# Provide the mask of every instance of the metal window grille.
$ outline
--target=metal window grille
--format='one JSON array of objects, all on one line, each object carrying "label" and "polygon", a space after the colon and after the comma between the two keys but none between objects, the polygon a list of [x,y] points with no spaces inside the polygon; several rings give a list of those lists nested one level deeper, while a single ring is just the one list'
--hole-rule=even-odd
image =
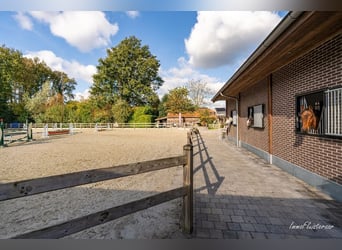
[{"label": "metal window grille", "polygon": [[342,88],[338,88],[338,89],[329,90],[325,91],[325,104],[326,108],[325,113],[326,118],[325,121],[325,134],[330,135],[336,135],[341,136],[342,134]]}]

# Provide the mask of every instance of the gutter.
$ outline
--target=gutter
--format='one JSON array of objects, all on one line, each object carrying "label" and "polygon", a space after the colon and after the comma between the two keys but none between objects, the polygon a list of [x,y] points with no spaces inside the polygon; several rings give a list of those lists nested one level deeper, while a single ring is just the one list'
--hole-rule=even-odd
[{"label": "gutter", "polygon": [[303,11],[290,11],[286,16],[277,26],[266,38],[259,46],[243,64],[216,94],[215,95],[211,100],[213,102],[218,101],[214,99],[216,99],[220,96],[223,96],[222,92],[231,84],[250,66],[272,43],[277,40],[282,33],[304,13]]}]

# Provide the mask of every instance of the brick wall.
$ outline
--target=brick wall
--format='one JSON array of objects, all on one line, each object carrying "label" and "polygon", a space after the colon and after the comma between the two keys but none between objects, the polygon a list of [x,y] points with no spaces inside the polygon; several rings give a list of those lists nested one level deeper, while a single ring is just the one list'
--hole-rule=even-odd
[{"label": "brick wall", "polygon": [[[268,90],[267,79],[264,80],[255,85],[251,87],[246,91],[240,93],[240,101],[239,106],[240,112],[240,116],[239,123],[240,121],[239,131],[240,135],[239,136],[240,140],[248,144],[268,152],[269,150],[268,141],[269,143],[268,128],[267,114],[268,106],[268,96],[267,98]],[[248,117],[248,107],[255,106],[253,105],[265,104],[264,118],[264,122],[265,128],[254,128],[252,127],[248,128],[246,124]]]},{"label": "brick wall", "polygon": [[299,134],[295,133],[295,114],[296,110],[295,95],[301,94],[329,87],[342,86],[342,35],[340,35],[279,70],[273,74],[273,95],[272,99],[273,105],[273,154],[283,159],[320,175],[338,183],[342,184],[342,139],[333,139]]}]

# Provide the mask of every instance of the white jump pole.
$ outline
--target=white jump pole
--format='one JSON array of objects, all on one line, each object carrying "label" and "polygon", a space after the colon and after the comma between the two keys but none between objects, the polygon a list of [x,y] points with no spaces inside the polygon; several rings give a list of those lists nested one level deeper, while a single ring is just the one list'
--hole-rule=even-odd
[{"label": "white jump pole", "polygon": [[69,123],[69,134],[72,135],[73,135],[74,131],[73,133],[73,124],[71,123]]},{"label": "white jump pole", "polygon": [[48,124],[45,124],[43,130],[42,136],[43,138],[47,138],[48,136]]}]

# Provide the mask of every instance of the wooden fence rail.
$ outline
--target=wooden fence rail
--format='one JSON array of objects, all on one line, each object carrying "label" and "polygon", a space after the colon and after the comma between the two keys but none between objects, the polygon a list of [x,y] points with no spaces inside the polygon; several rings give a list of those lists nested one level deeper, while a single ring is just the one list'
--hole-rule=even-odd
[{"label": "wooden fence rail", "polygon": [[0,184],[0,201],[32,195],[52,191],[71,187],[103,181],[153,171],[186,164],[186,156],[177,156],[179,157],[174,157],[130,164],[90,170],[59,175],[45,177],[8,183]]},{"label": "wooden fence rail", "polygon": [[[183,146],[184,155],[150,161],[141,162],[106,168],[96,169],[40,178],[0,184],[0,201],[23,197],[46,192],[112,179],[120,178],[168,168],[183,165],[183,186],[145,198],[115,207],[70,220],[66,222],[16,236],[12,238],[60,238],[83,230],[121,217],[183,196],[183,230],[187,233],[191,233],[193,229],[193,147],[191,143]],[[188,136],[192,136],[191,132]]]},{"label": "wooden fence rail", "polygon": [[23,234],[13,237],[13,239],[48,239],[59,238],[93,227],[110,221],[135,212],[146,209],[153,206],[172,200],[176,198],[184,196],[188,190],[186,187],[182,187],[168,191],[152,196],[118,206],[81,217],[53,226]]}]

